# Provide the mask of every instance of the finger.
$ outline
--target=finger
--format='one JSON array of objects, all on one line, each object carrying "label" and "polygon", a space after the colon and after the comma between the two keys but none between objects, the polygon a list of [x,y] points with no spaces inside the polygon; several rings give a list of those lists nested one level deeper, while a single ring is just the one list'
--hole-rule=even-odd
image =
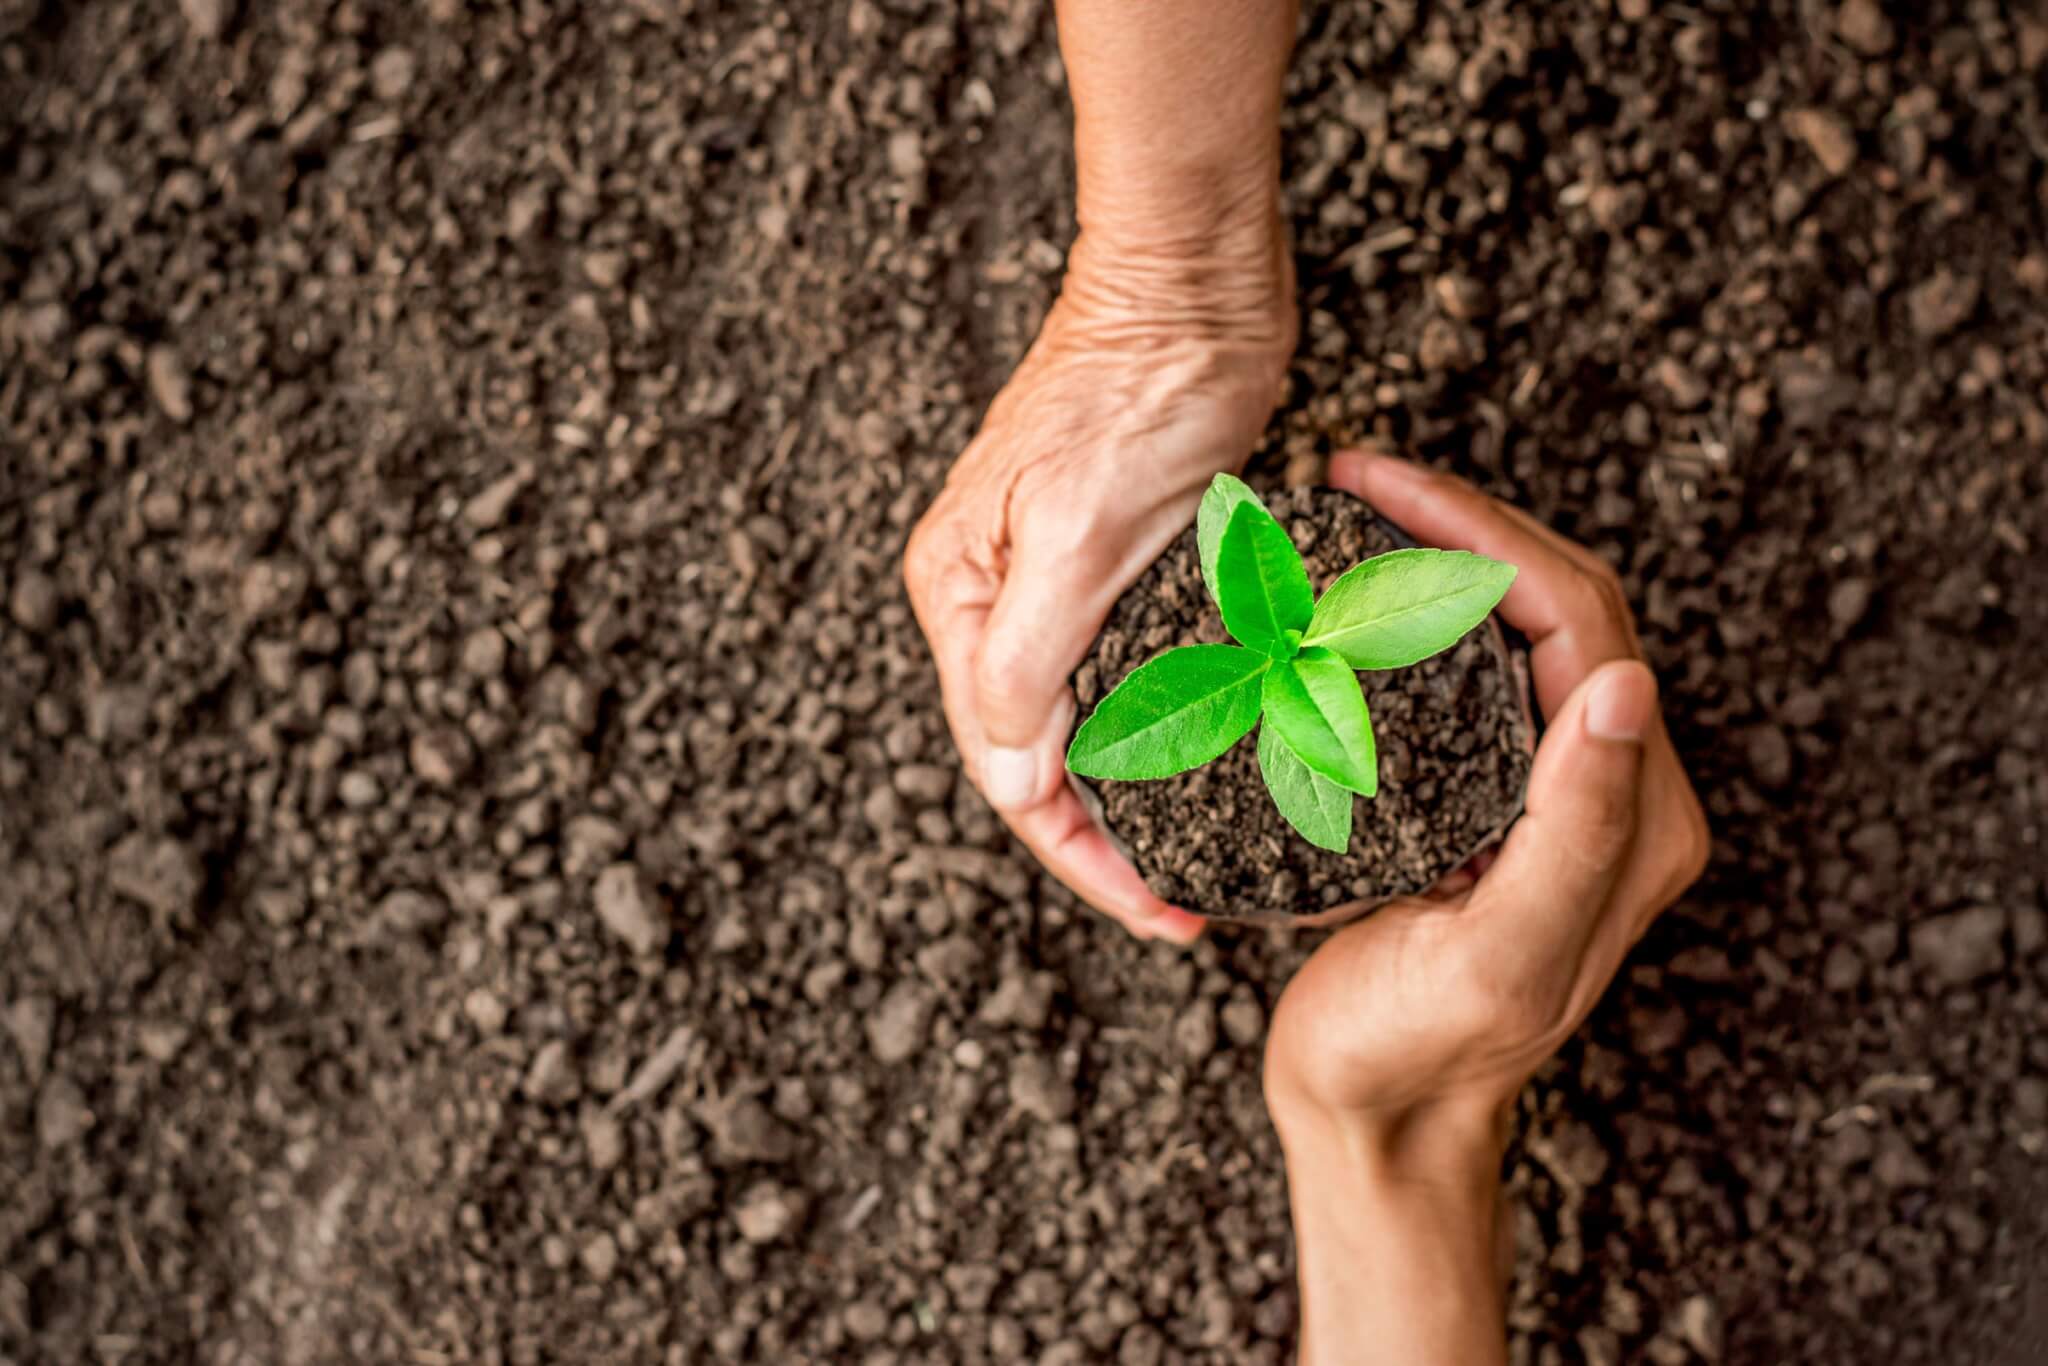
[{"label": "finger", "polygon": [[1487,496],[1466,482],[1413,463],[1371,453],[1347,452],[1332,458],[1330,482],[1364,498],[1381,514],[1427,544],[1474,551],[1517,566],[1517,577],[1501,604],[1501,615],[1531,641],[1531,668],[1539,705],[1548,719],[1594,667],[1611,660],[1641,656],[1625,604],[1610,571],[1600,560],[1516,509]]},{"label": "finger", "polygon": [[1063,784],[1051,798],[1030,808],[1005,814],[1009,824],[1047,870],[1088,902],[1141,939],[1162,938],[1178,944],[1190,944],[1204,932],[1204,919],[1172,906],[1154,894],[1125,857],[1109,841],[1072,790]]},{"label": "finger", "polygon": [[1637,835],[1627,866],[1611,896],[1626,950],[1644,935],[1656,918],[1673,904],[1704,870],[1712,844],[1701,805],[1661,724],[1646,749]]},{"label": "finger", "polygon": [[995,573],[981,566],[957,519],[947,514],[944,494],[912,535],[904,557],[904,576],[913,612],[934,656],[940,684],[942,708],[971,780],[980,785],[978,761],[985,744],[974,711],[974,666],[998,583]]},{"label": "finger", "polygon": [[[1548,717],[1590,669],[1611,658],[1641,657],[1641,648],[1604,563],[1519,510],[1489,498],[1459,479],[1375,453],[1351,452],[1332,458],[1330,482],[1368,499],[1383,514],[1422,538],[1516,562],[1522,571],[1501,610],[1533,642],[1539,698]],[[1628,908],[1626,919],[1630,943],[1699,875],[1710,848],[1705,819],[1661,720],[1646,739],[1637,819],[1638,843],[1613,893],[1613,901]],[[1559,565],[1559,556],[1578,571]]]},{"label": "finger", "polygon": [[986,618],[973,677],[974,712],[982,733],[981,771],[984,794],[999,811],[1015,811],[1045,802],[1064,786],[1064,757],[1073,701],[1068,679],[1086,655],[1122,583],[1096,551],[1039,536],[1016,545],[1000,591]]},{"label": "finger", "polygon": [[[932,648],[940,680],[942,705],[971,780],[986,792],[981,764],[986,747],[976,709],[975,663],[981,649],[994,592],[992,576],[984,575],[944,523],[920,528],[906,554],[905,574],[914,612]],[[1037,803],[998,812],[1048,870],[1078,896],[1138,936],[1188,944],[1201,934],[1206,922],[1159,899],[1089,818],[1085,809],[1062,780]],[[1058,736],[1057,749],[1062,753],[1072,714],[1071,692],[1048,719],[1047,730]]]},{"label": "finger", "polygon": [[1555,950],[1565,961],[1574,961],[1599,923],[1626,866],[1637,831],[1645,749],[1656,728],[1656,683],[1650,671],[1638,661],[1615,661],[1599,667],[1568,699],[1539,747],[1528,785],[1526,808],[1473,897],[1473,910],[1514,920],[1498,930]]}]

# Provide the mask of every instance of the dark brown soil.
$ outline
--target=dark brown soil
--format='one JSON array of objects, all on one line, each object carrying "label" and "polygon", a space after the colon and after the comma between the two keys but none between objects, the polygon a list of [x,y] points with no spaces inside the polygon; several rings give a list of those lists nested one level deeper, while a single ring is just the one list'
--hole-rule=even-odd
[{"label": "dark brown soil", "polygon": [[[1534,739],[1523,688],[1498,632],[1489,626],[1414,668],[1361,674],[1379,753],[1379,792],[1354,803],[1352,842],[1345,855],[1319,849],[1294,831],[1275,808],[1260,776],[1255,732],[1215,762],[1162,781],[1094,784],[1108,826],[1156,893],[1175,905],[1213,916],[1246,919],[1324,914],[1352,902],[1372,903],[1425,890],[1478,852],[1518,814]],[[1192,527],[1119,601],[1074,682],[1083,717],[1133,668],[1173,647],[1228,638],[1203,584]],[[1349,494],[1305,488],[1267,497],[1268,506],[1295,539],[1318,595],[1356,562],[1407,544]]]},{"label": "dark brown soil", "polygon": [[[0,2],[0,1357],[16,1363],[1280,1362],[1293,1338],[1292,1257],[1279,1155],[1258,1094],[1265,1013],[1315,935],[1219,932],[1191,953],[1127,942],[1044,878],[962,781],[895,567],[910,526],[1046,310],[1072,220],[1069,132],[1048,4],[1033,0],[554,5],[387,0]],[[1303,342],[1264,470],[1376,433],[1515,500],[1619,565],[1718,838],[1711,875],[1651,931],[1591,1021],[1525,1095],[1513,1172],[1516,1363],[2038,1365],[2048,1115],[2048,689],[2046,31],[2026,5],[1810,0],[1307,5],[1287,114],[1288,190],[1304,288]]]}]

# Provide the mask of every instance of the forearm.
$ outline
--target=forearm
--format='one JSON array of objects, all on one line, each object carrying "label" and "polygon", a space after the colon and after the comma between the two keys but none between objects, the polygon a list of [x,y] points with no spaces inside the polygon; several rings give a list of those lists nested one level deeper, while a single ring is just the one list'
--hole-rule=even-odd
[{"label": "forearm", "polygon": [[1163,248],[1190,244],[1206,250],[1217,234],[1263,248],[1279,212],[1279,108],[1296,19],[1296,0],[1057,0],[1060,41],[1075,109],[1079,217],[1084,238],[1091,235]]},{"label": "forearm", "polygon": [[1402,1132],[1320,1115],[1277,1115],[1287,1162],[1301,1289],[1300,1362],[1305,1366],[1485,1366],[1506,1361],[1499,1179],[1500,1137],[1496,1124],[1418,1125]]}]

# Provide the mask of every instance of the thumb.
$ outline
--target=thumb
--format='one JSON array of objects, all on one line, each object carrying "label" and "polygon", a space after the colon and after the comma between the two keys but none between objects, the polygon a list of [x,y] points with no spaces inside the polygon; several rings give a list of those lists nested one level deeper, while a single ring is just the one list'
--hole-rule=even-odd
[{"label": "thumb", "polygon": [[1617,660],[1594,669],[1567,698],[1538,749],[1528,786],[1526,809],[1474,895],[1513,901],[1517,923],[1541,933],[1532,918],[1558,929],[1577,925],[1590,932],[1616,883],[1635,836],[1644,743],[1654,724],[1658,693],[1653,673],[1638,660]]},{"label": "thumb", "polygon": [[1062,785],[1064,772],[1064,752],[1075,709],[1069,678],[1086,654],[1115,597],[1114,575],[1103,572],[1088,553],[1019,546],[1013,555],[1002,588],[988,616],[974,675],[978,719],[985,743],[980,766],[984,796],[1000,811],[1037,805]]}]

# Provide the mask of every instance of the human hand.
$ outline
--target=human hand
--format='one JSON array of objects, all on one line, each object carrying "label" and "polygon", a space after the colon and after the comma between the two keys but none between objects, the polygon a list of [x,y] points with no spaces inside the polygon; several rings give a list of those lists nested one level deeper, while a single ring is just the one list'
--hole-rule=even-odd
[{"label": "human hand", "polygon": [[1332,461],[1331,482],[1360,495],[1424,543],[1477,551],[1520,568],[1500,611],[1530,639],[1535,692],[1548,724],[1529,779],[1526,809],[1489,867],[1455,877],[1430,896],[1392,903],[1326,940],[1286,988],[1272,1018],[1266,1055],[1265,1094],[1287,1155],[1302,1270],[1305,1360],[1481,1363],[1500,1354],[1498,1180],[1509,1106],[1530,1075],[1583,1021],[1649,923],[1703,870],[1709,847],[1705,819],[1657,714],[1656,681],[1643,662],[1619,581],[1599,558],[1462,482],[1392,458],[1346,454]]},{"label": "human hand", "polygon": [[1140,937],[1191,942],[1202,930],[1200,918],[1161,902],[1095,824],[1066,780],[1064,755],[1076,708],[1069,681],[1119,594],[1190,524],[1201,493],[1216,472],[1241,467],[1275,404],[1295,336],[1292,272],[1277,217],[1214,248],[1110,246],[1084,232],[1074,247],[1063,291],[1037,338],[910,538],[903,565],[912,605],[936,657],[946,715],[970,778],[1041,863],[1071,889]]}]

